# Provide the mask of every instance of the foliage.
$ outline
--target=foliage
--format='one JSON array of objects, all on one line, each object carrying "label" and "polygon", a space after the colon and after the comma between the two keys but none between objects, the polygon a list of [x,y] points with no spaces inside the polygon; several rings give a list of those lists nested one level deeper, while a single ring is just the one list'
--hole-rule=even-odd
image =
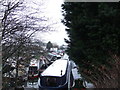
[{"label": "foliage", "polygon": [[[113,59],[112,55],[116,55],[119,56],[120,51],[119,53],[120,46],[119,48],[120,41],[119,43],[120,33],[120,28],[119,24],[120,20],[120,8],[119,3],[75,3],[65,2],[62,6],[62,7],[64,11],[63,12],[64,20],[61,21],[65,24],[64,25],[68,27],[66,30],[69,36],[70,40],[66,40],[66,41],[68,44],[68,53],[70,56],[70,58],[78,63],[80,68],[80,71],[84,78],[93,83],[97,86],[98,84],[98,82],[101,86],[105,83],[102,83],[104,78],[105,78],[109,79],[110,75],[107,73],[106,75],[106,73],[107,69],[109,73],[109,70],[114,67],[109,63],[115,63],[114,59]],[[113,85],[109,86],[110,87],[114,87]]]}]

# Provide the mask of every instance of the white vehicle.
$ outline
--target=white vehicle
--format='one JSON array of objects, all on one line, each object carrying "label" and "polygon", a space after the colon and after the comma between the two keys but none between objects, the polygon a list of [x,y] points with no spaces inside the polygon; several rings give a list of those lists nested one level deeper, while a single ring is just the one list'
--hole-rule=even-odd
[{"label": "white vehicle", "polygon": [[59,60],[54,61],[46,70],[42,72],[40,77],[38,81],[38,85],[40,89],[44,90],[45,88],[45,90],[54,89],[65,88],[69,88],[73,87],[74,83],[73,75],[72,74],[72,68],[71,64],[69,60],[57,59]]},{"label": "white vehicle", "polygon": [[29,66],[28,71],[28,79],[37,78],[38,76],[38,60],[34,59],[32,59]]},{"label": "white vehicle", "polygon": [[48,53],[48,55],[46,55],[47,60],[51,61],[49,62],[54,62],[56,60],[61,58],[61,56],[55,53]]}]

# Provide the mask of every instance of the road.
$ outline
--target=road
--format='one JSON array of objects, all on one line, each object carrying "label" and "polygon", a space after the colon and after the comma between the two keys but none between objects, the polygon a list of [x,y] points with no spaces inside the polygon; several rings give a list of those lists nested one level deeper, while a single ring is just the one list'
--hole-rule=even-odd
[{"label": "road", "polygon": [[[38,90],[38,82],[30,83],[32,82],[27,82],[25,87],[24,90]],[[72,69],[73,76],[75,80],[79,79],[83,79],[82,78],[79,72],[78,73],[78,68],[73,68],[75,69]],[[94,84],[88,83],[86,80],[84,86],[85,84],[86,88],[93,88],[94,86],[92,85]],[[66,54],[61,58],[64,59],[69,59],[68,55]],[[73,66],[71,67],[77,67],[77,66],[74,61],[71,61]]]}]

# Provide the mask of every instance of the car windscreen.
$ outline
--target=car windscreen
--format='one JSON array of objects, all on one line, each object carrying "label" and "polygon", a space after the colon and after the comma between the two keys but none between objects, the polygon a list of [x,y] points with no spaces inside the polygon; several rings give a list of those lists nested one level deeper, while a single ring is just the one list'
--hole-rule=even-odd
[{"label": "car windscreen", "polygon": [[28,73],[31,74],[33,73],[36,74],[38,73],[37,68],[38,67],[29,67],[29,69]]},{"label": "car windscreen", "polygon": [[41,86],[48,87],[57,87],[61,85],[64,85],[66,81],[66,76],[61,77],[47,76],[42,76],[40,81],[41,85]]}]

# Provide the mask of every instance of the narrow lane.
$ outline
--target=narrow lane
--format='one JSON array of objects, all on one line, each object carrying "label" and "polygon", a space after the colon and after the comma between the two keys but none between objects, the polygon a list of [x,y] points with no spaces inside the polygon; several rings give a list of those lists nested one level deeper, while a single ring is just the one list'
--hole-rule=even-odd
[{"label": "narrow lane", "polygon": [[[72,68],[72,70],[73,76],[75,80],[82,79],[82,78],[79,72],[78,71],[78,67],[73,60],[72,62],[71,60],[73,70]],[[24,90],[38,90],[38,82],[37,81],[35,82],[31,83],[33,82],[26,82],[26,84],[24,88]],[[84,86],[86,86],[86,88],[93,88],[94,87],[93,84],[89,83],[86,81],[84,82]],[[66,53],[62,58],[63,59],[69,59],[69,57]]]}]

